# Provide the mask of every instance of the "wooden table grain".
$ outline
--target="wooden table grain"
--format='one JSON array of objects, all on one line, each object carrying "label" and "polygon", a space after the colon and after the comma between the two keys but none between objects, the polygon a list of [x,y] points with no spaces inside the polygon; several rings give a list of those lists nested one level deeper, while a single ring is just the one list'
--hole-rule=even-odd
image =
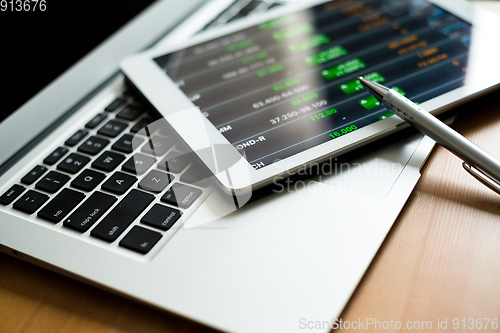
[{"label": "wooden table grain", "polygon": [[[385,241],[343,313],[342,319],[350,321],[366,318],[375,318],[380,321],[400,320],[403,324],[409,321],[432,321],[434,330],[437,330],[437,320],[448,320],[448,332],[499,332],[500,329],[494,330],[490,323],[489,329],[467,329],[469,318],[500,318],[500,197],[470,176],[462,167],[459,159],[441,147],[436,147],[423,169],[421,178]],[[452,127],[496,157],[500,159],[500,102],[458,116]],[[460,321],[459,329],[454,330],[452,324],[454,317]],[[465,317],[466,323],[465,331],[462,321]],[[494,94],[500,98],[500,91]]]},{"label": "wooden table grain", "polygon": [[[424,331],[455,332],[500,332],[492,328],[491,321],[488,328],[477,329],[463,329],[463,318],[467,328],[469,318],[500,318],[500,197],[475,180],[463,170],[460,161],[441,147],[436,147],[422,171],[422,176],[395,224],[341,316],[343,321],[358,322],[370,318],[380,321],[420,322],[432,322],[432,328]],[[34,332],[38,333],[71,332],[127,332],[131,333],[180,332],[205,332],[208,328],[123,298],[0,253],[0,332]],[[489,102],[459,115],[452,127],[500,159],[500,91]],[[447,320],[448,330],[437,328],[437,321]],[[500,11],[500,3],[487,2],[487,6]],[[455,318],[459,320],[460,328],[455,330],[452,322]],[[385,332],[402,332],[403,328],[383,330]]]}]

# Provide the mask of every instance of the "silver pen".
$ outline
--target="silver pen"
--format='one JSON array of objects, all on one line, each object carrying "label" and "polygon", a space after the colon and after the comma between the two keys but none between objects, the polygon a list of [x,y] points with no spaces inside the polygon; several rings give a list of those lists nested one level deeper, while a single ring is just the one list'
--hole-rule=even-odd
[{"label": "silver pen", "polygon": [[362,77],[358,77],[361,83],[368,88],[370,92],[395,114],[404,120],[463,160],[463,167],[475,178],[495,192],[500,194],[500,162],[489,154],[451,128],[410,100],[396,91],[374,82],[367,80]]}]

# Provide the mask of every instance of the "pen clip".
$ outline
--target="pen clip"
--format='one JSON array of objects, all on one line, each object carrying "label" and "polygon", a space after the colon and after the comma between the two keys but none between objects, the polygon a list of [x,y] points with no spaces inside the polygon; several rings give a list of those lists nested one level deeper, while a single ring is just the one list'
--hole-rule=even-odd
[{"label": "pen clip", "polygon": [[484,185],[486,186],[498,194],[500,194],[500,184],[496,182],[496,181],[479,169],[470,164],[466,162],[462,163],[464,169],[475,178]]}]

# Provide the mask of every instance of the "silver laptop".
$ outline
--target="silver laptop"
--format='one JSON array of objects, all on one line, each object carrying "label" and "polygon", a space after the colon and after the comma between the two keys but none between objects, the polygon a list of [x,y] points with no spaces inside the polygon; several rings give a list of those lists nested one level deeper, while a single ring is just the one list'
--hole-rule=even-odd
[{"label": "silver laptop", "polygon": [[213,29],[291,4],[251,0],[175,0],[155,3],[0,123],[0,251],[223,331],[252,332],[282,332],[301,331],[308,323],[331,321],[339,316],[420,177],[420,169],[435,144],[419,134],[399,136],[396,143],[369,146],[355,159],[342,158],[318,165],[319,172],[296,176],[253,193],[250,201],[241,208],[213,182],[207,182],[206,168],[186,148],[168,126],[151,127],[160,118],[124,79],[117,66],[124,57],[153,45],[160,46],[186,39],[204,30]]}]

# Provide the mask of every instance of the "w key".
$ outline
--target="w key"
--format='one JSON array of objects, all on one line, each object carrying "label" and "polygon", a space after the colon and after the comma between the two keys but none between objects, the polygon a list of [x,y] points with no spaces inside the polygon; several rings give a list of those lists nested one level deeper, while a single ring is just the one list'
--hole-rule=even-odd
[{"label": "w key", "polygon": [[125,158],[122,154],[118,154],[113,152],[107,151],[106,151],[97,159],[92,163],[92,167],[103,171],[109,172],[115,169]]},{"label": "w key", "polygon": [[41,218],[54,223],[58,223],[85,198],[85,194],[69,189],[63,189],[60,193],[47,204],[43,209],[38,212],[37,216]]}]

